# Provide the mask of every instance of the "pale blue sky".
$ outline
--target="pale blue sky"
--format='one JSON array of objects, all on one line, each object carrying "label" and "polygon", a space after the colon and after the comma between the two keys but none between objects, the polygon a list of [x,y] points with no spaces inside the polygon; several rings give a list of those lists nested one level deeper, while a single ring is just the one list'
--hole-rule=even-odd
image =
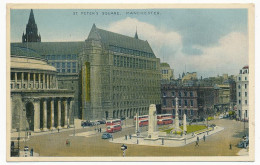
[{"label": "pale blue sky", "polygon": [[[137,26],[139,38],[146,40],[150,43],[157,57],[161,58],[161,61],[167,61],[175,71],[176,78],[183,70],[186,63],[186,71],[197,71],[198,75],[207,76],[215,76],[222,73],[237,74],[240,68],[247,64],[248,49],[247,42],[248,35],[247,32],[247,9],[176,9],[122,10],[115,9],[107,10],[92,10],[84,9],[80,10],[66,9],[53,10],[39,9],[34,9],[34,14],[37,25],[42,38],[42,42],[51,41],[84,41],[87,37],[93,23],[94,23],[100,28],[131,36],[133,37]],[[30,10],[24,10],[16,9],[11,11],[11,42],[21,42],[22,34],[25,31],[29,16]],[[207,62],[209,56],[221,54],[220,59],[223,55],[223,52],[227,52],[230,59],[221,59],[210,65],[201,67]],[[159,12],[158,15],[133,15],[125,13],[130,11],[141,12]],[[119,15],[102,15],[102,12],[119,12]],[[94,12],[98,12],[98,15],[82,15],[81,12]],[[235,54],[238,58],[236,62],[230,63]],[[162,40],[165,38],[165,42],[157,44],[158,38]],[[241,44],[242,50],[232,50]],[[147,34],[147,32],[155,30],[156,34]],[[117,23],[122,24],[122,28],[117,28]],[[73,12],[78,12],[78,15],[73,15]],[[230,42],[230,48],[225,46]],[[201,65],[197,64],[201,61]],[[127,25],[123,24],[129,22]]]}]

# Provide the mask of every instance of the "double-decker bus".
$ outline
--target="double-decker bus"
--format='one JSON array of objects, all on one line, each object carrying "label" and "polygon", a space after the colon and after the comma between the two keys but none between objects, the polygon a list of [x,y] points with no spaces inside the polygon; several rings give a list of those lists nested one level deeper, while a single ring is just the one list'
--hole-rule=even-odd
[{"label": "double-decker bus", "polygon": [[106,126],[115,125],[116,125],[120,124],[121,126],[121,120],[119,119],[113,119],[115,120],[110,120],[106,121]]},{"label": "double-decker bus", "polygon": [[[138,116],[138,119],[139,121],[144,120],[148,120],[148,115],[141,115],[143,116]],[[136,120],[136,116],[134,116],[134,120]]]},{"label": "double-decker bus", "polygon": [[174,123],[173,122],[173,120],[171,119],[158,119],[157,121],[157,125],[166,125]]},{"label": "double-decker bus", "polygon": [[140,120],[139,123],[139,127],[148,126],[148,119],[146,120]]},{"label": "double-decker bus", "polygon": [[116,124],[118,125],[108,125],[106,128],[106,132],[111,133],[117,132],[122,130],[121,124]]},{"label": "double-decker bus", "polygon": [[173,115],[171,114],[159,114],[158,116],[157,114],[157,119],[172,119],[173,117]]}]

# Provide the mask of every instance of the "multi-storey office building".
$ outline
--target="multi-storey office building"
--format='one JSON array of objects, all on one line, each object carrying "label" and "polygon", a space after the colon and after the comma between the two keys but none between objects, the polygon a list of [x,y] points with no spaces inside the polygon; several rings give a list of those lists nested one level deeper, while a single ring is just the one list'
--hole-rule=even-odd
[{"label": "multi-storey office building", "polygon": [[246,120],[246,122],[249,118],[249,68],[247,65],[240,70],[238,77],[237,75],[237,89],[236,87],[237,95],[237,116],[239,120]]},{"label": "multi-storey office building", "polygon": [[161,77],[160,70],[160,61],[154,54],[148,42],[143,40],[140,40],[136,33],[135,37],[130,37],[107,31],[97,28],[94,24],[86,41],[83,52],[80,56],[79,65],[81,74],[80,79],[81,83],[80,90],[82,114],[82,119],[102,118],[118,118],[122,116],[131,117],[136,113],[143,114],[148,114],[148,109],[150,104],[160,104],[160,81]]}]

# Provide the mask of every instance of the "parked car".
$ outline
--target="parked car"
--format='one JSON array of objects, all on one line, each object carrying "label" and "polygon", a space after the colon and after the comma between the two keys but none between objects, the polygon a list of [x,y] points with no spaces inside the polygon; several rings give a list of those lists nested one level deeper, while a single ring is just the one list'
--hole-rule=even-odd
[{"label": "parked car", "polygon": [[106,124],[106,120],[99,120],[98,122],[101,124]]},{"label": "parked car", "polygon": [[112,135],[109,133],[103,133],[102,135],[102,139],[107,139],[112,138]]},{"label": "parked car", "polygon": [[81,124],[82,127],[89,126],[93,126],[93,123],[88,121],[82,121]]},{"label": "parked car", "polygon": [[121,120],[125,120],[126,118],[125,117],[121,117]]}]

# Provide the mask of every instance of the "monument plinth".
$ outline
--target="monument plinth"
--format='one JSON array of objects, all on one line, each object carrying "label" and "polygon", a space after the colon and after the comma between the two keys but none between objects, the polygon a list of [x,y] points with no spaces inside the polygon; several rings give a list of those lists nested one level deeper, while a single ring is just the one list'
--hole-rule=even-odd
[{"label": "monument plinth", "polygon": [[148,132],[148,136],[144,139],[147,140],[156,140],[158,139],[157,124],[157,119],[156,108],[155,104],[151,104],[149,108],[149,119]]}]

